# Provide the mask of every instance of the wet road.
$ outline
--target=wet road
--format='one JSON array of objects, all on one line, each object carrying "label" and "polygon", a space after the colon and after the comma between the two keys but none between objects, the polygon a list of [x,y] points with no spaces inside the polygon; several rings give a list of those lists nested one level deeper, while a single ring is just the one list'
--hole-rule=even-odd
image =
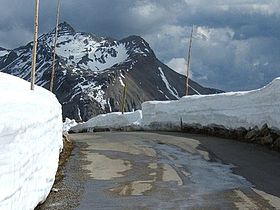
[{"label": "wet road", "polygon": [[[81,134],[72,134],[71,138],[75,142],[76,147],[66,169],[66,177],[57,196],[61,198],[44,209],[75,209],[80,210],[103,209],[198,209],[280,209],[280,154],[255,145],[229,140],[176,133],[153,133],[135,132],[125,133],[109,132],[107,133]],[[67,192],[70,196],[64,196]]]}]

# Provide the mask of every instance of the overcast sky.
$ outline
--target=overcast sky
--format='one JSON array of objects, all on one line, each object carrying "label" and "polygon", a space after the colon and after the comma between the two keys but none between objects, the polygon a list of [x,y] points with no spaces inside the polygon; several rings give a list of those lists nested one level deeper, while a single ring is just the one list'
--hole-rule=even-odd
[{"label": "overcast sky", "polygon": [[[191,66],[192,78],[196,81],[204,85],[225,90],[247,90],[261,87],[280,75],[280,0],[275,0],[62,0],[61,21],[66,21],[78,31],[92,32],[101,36],[108,36],[120,39],[133,34],[139,35],[146,39],[154,50],[158,58],[179,72],[184,72],[185,58],[187,54],[188,42],[191,26],[195,24],[195,32],[193,44],[193,54]],[[34,0],[0,0],[1,5],[0,12],[0,47],[13,48],[23,45],[32,40]],[[55,26],[56,0],[40,0],[40,34],[49,31]]]}]

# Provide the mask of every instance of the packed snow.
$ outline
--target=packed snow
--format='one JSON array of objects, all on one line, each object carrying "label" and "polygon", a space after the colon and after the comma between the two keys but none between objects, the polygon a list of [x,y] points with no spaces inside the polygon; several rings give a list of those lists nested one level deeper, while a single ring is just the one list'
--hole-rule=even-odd
[{"label": "packed snow", "polygon": [[260,127],[266,123],[267,123],[269,127],[274,127],[280,129],[280,97],[279,93],[280,89],[280,78],[277,78],[270,84],[260,89],[251,91],[241,92],[234,92],[209,95],[199,95],[187,96],[175,101],[150,101],[142,104],[142,112],[140,111],[122,114],[120,113],[113,113],[101,115],[93,118],[84,124],[76,126],[73,130],[77,132],[85,130],[89,131],[95,128],[121,128],[121,127],[137,125],[143,129],[155,129],[154,125],[160,125],[162,130],[164,125],[181,126],[181,121],[185,124],[200,124],[204,126],[213,124],[225,126],[227,128],[231,128],[235,129],[241,127],[249,128],[256,126]]},{"label": "packed snow", "polygon": [[54,182],[59,160],[59,154],[63,146],[62,137],[62,111],[61,106],[55,96],[48,91],[40,87],[36,86],[34,91],[30,91],[30,83],[18,78],[4,73],[0,73],[0,117],[1,115],[0,129],[0,210],[30,210],[35,208],[37,204],[45,200],[51,189]]},{"label": "packed snow", "polygon": [[72,120],[68,118],[66,118],[64,123],[63,124],[63,133],[67,133],[71,128],[79,124],[73,119],[74,120]]},{"label": "packed snow", "polygon": [[148,127],[153,124],[165,124],[180,125],[182,118],[182,123],[191,124],[197,123],[205,126],[213,124],[223,125],[228,128],[234,128],[243,127],[247,128],[257,126],[261,127],[261,126],[266,123],[271,127],[275,127],[280,128],[280,97],[279,93],[280,89],[280,78],[277,78],[270,84],[260,89],[251,91],[241,92],[235,92],[211,95],[197,95],[184,97],[177,101],[152,101],[143,103],[142,106],[143,117],[141,126]]},{"label": "packed snow", "polygon": [[99,115],[82,124],[79,124],[71,129],[71,131],[76,132],[80,132],[85,130],[90,131],[92,131],[96,129],[117,129],[122,128],[128,126],[134,126],[136,127],[141,125],[142,113],[139,109],[138,111],[132,112],[127,112],[123,114],[120,112],[116,112],[105,114]]}]

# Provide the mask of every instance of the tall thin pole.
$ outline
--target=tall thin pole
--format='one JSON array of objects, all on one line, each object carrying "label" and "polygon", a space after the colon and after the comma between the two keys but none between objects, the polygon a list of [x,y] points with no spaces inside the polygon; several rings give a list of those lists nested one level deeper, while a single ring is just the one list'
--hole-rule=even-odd
[{"label": "tall thin pole", "polygon": [[38,28],[38,22],[39,4],[39,0],[35,0],[35,6],[34,23],[34,38],[33,45],[32,58],[32,62],[31,79],[31,90],[34,90],[35,82],[35,78],[36,64],[37,50]]},{"label": "tall thin pole", "polygon": [[56,48],[58,36],[58,27],[59,23],[60,7],[60,0],[58,0],[57,10],[56,21],[55,37],[54,40],[53,54],[52,69],[50,83],[50,91],[53,92],[54,80],[55,75],[55,71],[56,55]]},{"label": "tall thin pole", "polygon": [[122,102],[121,106],[121,110],[122,114],[124,114],[125,108],[126,99],[127,91],[127,86],[126,82],[125,82],[123,90]]},{"label": "tall thin pole", "polygon": [[189,47],[188,53],[187,66],[186,81],[186,96],[188,95],[189,91],[188,92],[189,88],[189,83],[188,85],[189,81],[190,67],[191,55],[192,43],[193,33],[194,27],[192,26],[191,34],[190,38]]}]

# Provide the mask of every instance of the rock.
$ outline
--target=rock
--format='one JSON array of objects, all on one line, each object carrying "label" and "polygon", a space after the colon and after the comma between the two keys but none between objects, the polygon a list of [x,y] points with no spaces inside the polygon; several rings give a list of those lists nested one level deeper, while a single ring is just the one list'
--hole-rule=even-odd
[{"label": "rock", "polygon": [[252,128],[254,129],[250,131],[245,135],[245,139],[250,140],[248,141],[252,142],[256,141],[256,139],[260,134],[260,130],[257,129],[259,128]]},{"label": "rock", "polygon": [[206,126],[203,126],[201,132],[201,134],[208,135],[214,135],[214,129],[210,127]]},{"label": "rock", "polygon": [[219,130],[220,129],[226,129],[226,127],[222,125],[212,124],[210,124],[209,127],[215,129]]},{"label": "rock", "polygon": [[53,192],[57,192],[60,191],[56,188],[52,188],[51,192],[52,191]]},{"label": "rock", "polygon": [[261,129],[260,131],[260,135],[263,136],[267,136],[270,132],[270,130],[267,124],[264,124]]},{"label": "rock", "polygon": [[[200,124],[182,124],[181,122],[181,128],[183,132],[192,133],[198,133],[200,134],[214,136],[228,138],[244,141],[251,142],[263,145],[268,145],[272,147],[270,148],[276,149],[280,151],[280,130],[277,128],[269,128],[267,124],[264,124],[260,130],[257,126],[253,127],[248,130],[246,128],[242,127],[235,129],[229,128],[231,129],[229,129],[222,125],[212,124],[207,126],[203,126]],[[173,131],[176,128],[172,128]]]},{"label": "rock", "polygon": [[276,127],[271,127],[271,129],[270,127],[271,131],[278,133],[280,137],[280,129]]},{"label": "rock", "polygon": [[204,127],[200,124],[197,123],[192,125],[198,129],[202,129]]},{"label": "rock", "polygon": [[252,130],[260,130],[258,126],[254,126]]},{"label": "rock", "polygon": [[267,129],[268,127],[267,123],[266,123],[262,126],[261,130]]},{"label": "rock", "polygon": [[245,136],[247,133],[247,132],[246,128],[242,127],[238,128],[235,130],[236,139],[237,138],[239,140],[243,140]]},{"label": "rock", "polygon": [[200,133],[203,129],[202,125],[198,124],[183,124],[183,129],[181,129],[185,132],[190,133]]},{"label": "rock", "polygon": [[280,151],[280,137],[279,137],[273,142],[272,146],[273,148]]},{"label": "rock", "polygon": [[220,137],[229,137],[229,130],[224,126],[222,125],[213,124],[209,125],[209,127],[212,131],[212,135]]},{"label": "rock", "polygon": [[227,129],[222,129],[218,131],[218,135],[219,137],[223,137],[228,138],[229,136],[229,130]]},{"label": "rock", "polygon": [[192,129],[192,125],[188,124],[183,124],[182,129],[182,131],[186,132],[190,132]]},{"label": "rock", "polygon": [[280,137],[280,133],[279,129],[275,128],[271,128],[270,130],[270,134],[273,139],[274,140],[275,140]]},{"label": "rock", "polygon": [[235,130],[231,128],[230,130],[229,128],[229,138],[234,139],[238,138],[237,137],[236,132]]},{"label": "rock", "polygon": [[260,139],[260,143],[263,145],[271,145],[273,143],[273,139],[269,134],[268,136],[262,137]]}]

